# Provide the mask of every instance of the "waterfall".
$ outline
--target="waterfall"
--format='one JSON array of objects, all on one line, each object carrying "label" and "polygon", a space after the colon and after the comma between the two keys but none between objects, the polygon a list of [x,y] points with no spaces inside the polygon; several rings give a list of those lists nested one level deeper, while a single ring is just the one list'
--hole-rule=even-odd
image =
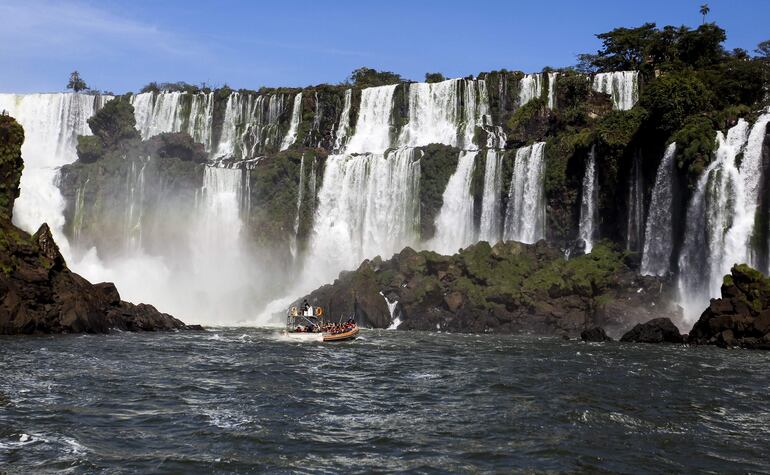
[{"label": "waterfall", "polygon": [[397,85],[383,86],[363,89],[361,95],[361,103],[354,133],[345,150],[349,153],[382,153],[391,146],[391,136],[392,122],[391,117],[393,106],[393,95]]},{"label": "waterfall", "polygon": [[642,168],[642,160],[641,153],[637,152],[634,156],[628,182],[627,205],[626,249],[633,251],[640,251],[644,235],[644,205],[643,198],[644,194]]},{"label": "waterfall", "polygon": [[547,108],[552,110],[556,108],[556,89],[555,89],[558,72],[548,72],[548,93]]},{"label": "waterfall", "polygon": [[65,257],[69,258],[69,245],[63,233],[65,203],[56,182],[59,168],[76,160],[77,135],[91,135],[87,120],[112,97],[66,93],[62,94],[32,94],[26,95],[0,94],[0,111],[5,110],[24,127],[25,139],[22,150],[25,165],[21,178],[19,198],[15,202],[13,212],[13,223],[28,232],[34,233],[44,221],[48,223]]},{"label": "waterfall", "polygon": [[617,72],[599,73],[594,76],[592,87],[594,91],[610,95],[612,99],[614,109],[619,110],[629,110],[635,105],[639,98],[638,79],[638,71],[615,71]]},{"label": "waterfall", "polygon": [[501,203],[500,199],[502,187],[502,160],[503,154],[493,149],[489,149],[486,153],[486,158],[484,180],[484,187],[482,201],[482,207],[479,231],[479,239],[494,244],[500,240],[501,236],[501,215],[500,211]]},{"label": "waterfall", "polygon": [[144,140],[161,133],[172,132],[177,121],[177,112],[183,92],[164,92],[158,93],[148,92],[132,95],[130,101],[133,106],[137,129]]},{"label": "waterfall", "polygon": [[[753,208],[746,201],[744,182],[736,166],[736,158],[744,149],[749,133],[748,123],[742,119],[728,131],[727,136],[718,131],[716,157],[700,177],[688,208],[685,241],[679,257],[679,290],[686,317],[693,318],[708,298],[719,296],[723,277],[735,263],[746,262],[749,257],[748,236],[744,234],[746,230],[741,224],[747,212],[746,207]],[[738,237],[734,226],[743,230]]]},{"label": "waterfall", "polygon": [[436,231],[432,242],[429,247],[437,252],[444,254],[455,254],[459,248],[464,247],[474,242],[475,238],[474,222],[473,218],[474,212],[474,203],[471,191],[471,185],[475,163],[476,151],[464,151],[460,154],[455,172],[450,177],[442,197],[442,205],[435,222]]},{"label": "waterfall", "polygon": [[193,94],[191,98],[191,104],[189,116],[187,120],[187,127],[185,131],[192,137],[195,142],[203,144],[206,152],[211,154],[213,143],[212,132],[214,97],[213,93],[201,93]]},{"label": "waterfall", "polygon": [[525,243],[533,243],[545,237],[545,212],[544,179],[545,164],[543,156],[545,142],[539,142],[532,145],[518,149],[516,153],[513,174],[510,187],[508,206],[506,212],[504,231],[504,239],[517,241]]},{"label": "waterfall", "polygon": [[598,204],[599,192],[598,179],[595,168],[595,146],[592,146],[586,162],[585,170],[582,185],[581,208],[578,235],[585,243],[585,254],[590,253],[592,249],[596,232],[595,225],[598,218]]},{"label": "waterfall", "polygon": [[535,74],[527,74],[519,81],[519,106],[522,106],[532,100],[540,97],[542,92],[542,73],[537,73]]},{"label": "waterfall", "polygon": [[290,244],[290,251],[293,259],[296,260],[297,256],[297,247],[300,217],[301,207],[304,191],[304,180],[305,158],[304,152],[301,157],[299,182],[297,195],[296,212],[294,227],[294,234]]},{"label": "waterfall", "polygon": [[130,102],[133,106],[137,129],[144,140],[162,133],[181,132],[186,132],[197,142],[202,143],[207,152],[211,152],[212,146],[212,129],[214,96],[213,92],[207,93],[163,92],[158,93],[148,92],[131,95]]},{"label": "waterfall", "polygon": [[341,151],[345,145],[349,134],[351,105],[352,99],[352,89],[346,89],[344,97],[344,102],[343,107],[338,124],[335,135],[334,151],[337,152]]},{"label": "waterfall", "polygon": [[269,149],[278,148],[282,143],[280,136],[280,119],[284,111],[285,99],[283,94],[254,95],[232,92],[228,98],[219,141],[214,157],[227,158],[231,157],[241,159],[253,158]]},{"label": "waterfall", "polygon": [[676,143],[672,142],[666,149],[657,171],[646,224],[641,271],[642,275],[654,275],[661,276],[666,274],[670,268],[671,255],[673,251],[673,192],[675,176],[675,164],[674,159],[676,152]]},{"label": "waterfall", "polygon": [[[502,126],[495,125],[492,116],[489,112],[489,99],[487,87],[485,80],[477,80],[476,82],[478,89],[477,122],[480,127],[487,133],[486,147],[489,148],[501,149],[505,147],[507,138]],[[471,140],[467,143],[471,143],[475,130],[471,130]]]},{"label": "waterfall", "polygon": [[148,160],[140,160],[140,166],[137,166],[137,161],[133,160],[127,177],[126,184],[127,191],[126,195],[127,199],[126,214],[124,225],[124,243],[127,248],[131,250],[136,250],[141,248],[142,236],[142,219],[144,212],[145,184],[145,170]]},{"label": "waterfall", "polygon": [[400,311],[398,316],[396,312],[398,305],[398,300],[394,300],[392,303],[381,291],[380,293],[384,299],[389,311],[390,319],[391,323],[387,329],[390,330],[396,330],[401,323],[400,316]]},{"label": "waterfall", "polygon": [[[332,278],[341,270],[357,267],[363,259],[380,255],[387,259],[407,245],[415,245],[418,239],[419,211],[419,187],[420,169],[419,162],[414,160],[414,149],[396,149],[383,154],[379,153],[330,155],[326,161],[322,185],[318,193],[318,201],[308,259],[312,271],[305,272],[309,279],[304,285],[311,288]],[[364,127],[358,131],[368,129],[365,123]]]},{"label": "waterfall", "polygon": [[296,142],[298,126],[301,119],[302,99],[302,92],[300,92],[295,96],[294,101],[289,129],[281,145],[281,150],[286,150]]}]

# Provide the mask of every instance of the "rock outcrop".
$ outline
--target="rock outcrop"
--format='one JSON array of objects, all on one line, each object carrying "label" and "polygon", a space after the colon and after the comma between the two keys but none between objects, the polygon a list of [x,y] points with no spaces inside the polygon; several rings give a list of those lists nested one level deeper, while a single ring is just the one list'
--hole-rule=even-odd
[{"label": "rock outcrop", "polygon": [[[325,307],[333,319],[354,314],[361,324],[377,328],[389,327],[397,317],[401,322],[399,330],[437,330],[459,332],[529,333],[577,337],[582,331],[599,325],[617,334],[635,323],[663,315],[676,318],[678,312],[668,309],[671,287],[661,278],[639,276],[627,255],[605,243],[597,245],[591,254],[566,261],[560,251],[541,242],[531,245],[514,242],[499,243],[492,247],[486,241],[476,244],[452,256],[444,256],[428,251],[417,252],[407,247],[388,261],[377,258],[364,261],[356,271],[341,273],[335,283],[321,287],[306,297],[313,304]],[[394,315],[390,314],[388,302],[395,303]]]},{"label": "rock outcrop", "polygon": [[723,347],[732,347],[736,346],[754,349],[770,349],[770,278],[765,277],[758,271],[745,264],[733,266],[730,274],[725,276],[721,290],[722,298],[712,299],[709,306],[703,313],[690,332],[688,341],[692,344],[717,345]]},{"label": "rock outcrop", "polygon": [[12,118],[0,115],[0,189],[2,196],[0,211],[0,334],[69,333],[77,332],[104,333],[114,329],[133,331],[148,331],[181,329],[186,328],[184,323],[145,304],[135,305],[121,300],[118,291],[112,283],[93,284],[68,269],[46,223],[32,236],[15,227],[10,220],[14,198],[18,196],[22,163],[20,150],[23,140],[23,130]]},{"label": "rock outcrop", "polygon": [[636,325],[621,337],[621,342],[645,343],[657,344],[660,343],[683,343],[684,339],[676,326],[669,318],[657,318],[647,322]]},{"label": "rock outcrop", "polygon": [[593,327],[583,331],[580,335],[582,341],[591,342],[608,342],[614,340],[606,334],[605,330],[601,327]]}]

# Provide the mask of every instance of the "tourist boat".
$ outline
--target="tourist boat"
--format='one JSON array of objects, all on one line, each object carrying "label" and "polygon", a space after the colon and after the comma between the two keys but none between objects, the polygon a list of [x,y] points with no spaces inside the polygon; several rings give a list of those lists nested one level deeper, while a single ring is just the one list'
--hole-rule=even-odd
[{"label": "tourist boat", "polygon": [[345,330],[334,332],[322,330],[331,324],[324,320],[324,312],[322,307],[314,307],[307,305],[303,310],[293,306],[288,313],[286,328],[284,334],[291,339],[300,341],[317,342],[336,342],[349,341],[355,339],[359,333],[359,327],[351,320],[345,326]]}]

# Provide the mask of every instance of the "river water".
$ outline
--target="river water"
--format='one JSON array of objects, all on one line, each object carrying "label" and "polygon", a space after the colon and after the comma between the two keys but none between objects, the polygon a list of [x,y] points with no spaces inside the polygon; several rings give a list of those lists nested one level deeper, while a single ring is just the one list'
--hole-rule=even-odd
[{"label": "river water", "polygon": [[272,331],[252,329],[215,329],[200,333],[83,335],[0,338],[0,473],[198,473],[414,471],[430,473],[482,471],[657,472],[770,472],[770,353],[675,346],[648,346],[613,343],[591,344],[548,338],[383,331],[364,331],[358,341],[333,345],[288,342]]}]

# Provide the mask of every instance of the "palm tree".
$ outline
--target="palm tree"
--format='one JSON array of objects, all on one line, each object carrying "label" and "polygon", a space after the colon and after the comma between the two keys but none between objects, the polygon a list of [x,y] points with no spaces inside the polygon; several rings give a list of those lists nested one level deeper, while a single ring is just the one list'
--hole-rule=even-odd
[{"label": "palm tree", "polygon": [[708,4],[704,4],[700,6],[700,14],[702,15],[703,19],[703,24],[705,24],[705,21],[706,17],[710,11]]}]

